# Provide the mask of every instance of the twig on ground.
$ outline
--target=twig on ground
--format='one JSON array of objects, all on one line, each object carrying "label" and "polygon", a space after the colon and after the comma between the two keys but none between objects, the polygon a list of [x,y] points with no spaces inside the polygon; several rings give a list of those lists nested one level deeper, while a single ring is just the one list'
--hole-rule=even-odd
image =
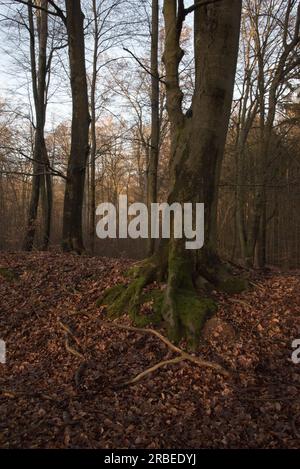
[{"label": "twig on ground", "polygon": [[59,320],[58,319],[58,323],[61,328],[68,334],[69,334],[72,339],[73,339],[78,346],[80,346],[80,343],[78,339],[72,332],[70,328]]},{"label": "twig on ground", "polygon": [[65,341],[65,347],[68,352],[79,358],[83,360],[85,359],[84,355],[83,355],[79,352],[69,345],[68,334],[66,334]]}]

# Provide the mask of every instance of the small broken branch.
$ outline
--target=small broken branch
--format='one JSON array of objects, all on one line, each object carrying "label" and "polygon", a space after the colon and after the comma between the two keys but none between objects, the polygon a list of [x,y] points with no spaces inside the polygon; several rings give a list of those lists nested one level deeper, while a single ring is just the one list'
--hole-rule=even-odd
[{"label": "small broken branch", "polygon": [[84,355],[77,351],[77,350],[70,346],[69,341],[69,337],[71,337],[76,344],[80,347],[80,343],[79,341],[72,332],[68,326],[63,323],[59,320],[58,319],[58,323],[65,333],[65,347],[68,352],[81,359],[81,360],[85,360],[85,359]]},{"label": "small broken branch", "polygon": [[65,342],[65,347],[67,351],[75,356],[80,359],[85,360],[85,357],[79,352],[69,345],[69,341],[68,338],[69,336],[66,332],[65,337],[66,335]]},{"label": "small broken branch", "polygon": [[69,334],[76,344],[80,347],[80,343],[78,339],[72,332],[70,328],[59,320],[58,319],[58,323],[61,328],[68,334]]}]

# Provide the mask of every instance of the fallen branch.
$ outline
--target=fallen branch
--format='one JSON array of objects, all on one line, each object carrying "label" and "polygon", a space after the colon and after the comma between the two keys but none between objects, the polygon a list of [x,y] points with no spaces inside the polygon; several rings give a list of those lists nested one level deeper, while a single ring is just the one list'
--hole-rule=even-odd
[{"label": "fallen branch", "polygon": [[72,332],[70,328],[59,320],[58,319],[58,323],[61,328],[73,339],[76,344],[80,347],[80,343],[78,339]]},{"label": "fallen branch", "polygon": [[59,320],[58,319],[58,323],[65,333],[65,347],[68,352],[79,358],[83,360],[85,360],[85,359],[84,355],[79,352],[69,345],[69,338],[70,336],[79,347],[80,347],[80,343],[76,336],[74,335],[68,326],[63,323]]},{"label": "fallen branch", "polygon": [[80,352],[79,352],[69,345],[68,335],[66,332],[65,337],[66,335],[65,342],[65,347],[68,352],[81,359],[81,360],[85,360],[84,354],[83,356]]}]

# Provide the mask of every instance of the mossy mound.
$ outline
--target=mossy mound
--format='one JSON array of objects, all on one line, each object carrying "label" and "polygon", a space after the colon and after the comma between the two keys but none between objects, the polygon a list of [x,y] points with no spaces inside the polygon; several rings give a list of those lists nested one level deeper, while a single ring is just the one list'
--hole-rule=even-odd
[{"label": "mossy mound", "polygon": [[[201,332],[205,322],[217,312],[217,305],[210,295],[212,289],[218,289],[230,294],[239,293],[247,288],[247,281],[234,275],[227,264],[219,262],[215,267],[208,263],[208,269],[199,271],[196,280],[194,266],[184,250],[182,252],[175,242],[168,252],[168,262],[164,263],[156,255],[131,267],[126,274],[125,284],[115,286],[107,290],[97,302],[98,306],[105,305],[108,316],[112,318],[118,317],[124,314],[128,314],[137,326],[143,327],[149,324],[159,324],[162,320],[166,326],[168,335],[171,341],[178,342],[182,338],[186,338],[189,348],[196,349],[199,344]],[[167,279],[166,289],[151,288],[156,284],[152,282],[160,282]],[[163,275],[162,264],[167,268],[167,275]]]},{"label": "mossy mound", "polygon": [[154,289],[144,292],[142,290],[144,283],[143,279],[138,278],[128,285],[117,285],[107,290],[102,297],[97,300],[96,305],[98,306],[106,306],[107,312],[109,317],[114,318],[118,317],[126,313],[128,313],[135,325],[142,327],[151,324],[159,324],[163,318],[161,313],[163,301],[163,291],[158,289]]},{"label": "mossy mound", "polygon": [[102,296],[96,301],[96,306],[99,307],[107,304],[108,305],[112,304],[118,297],[119,296],[125,292],[126,286],[122,284],[118,284],[106,290]]},{"label": "mossy mound", "polygon": [[231,294],[237,294],[247,290],[248,286],[248,284],[247,280],[239,277],[233,277],[232,275],[232,277],[222,280],[218,286],[220,290],[226,293]]}]

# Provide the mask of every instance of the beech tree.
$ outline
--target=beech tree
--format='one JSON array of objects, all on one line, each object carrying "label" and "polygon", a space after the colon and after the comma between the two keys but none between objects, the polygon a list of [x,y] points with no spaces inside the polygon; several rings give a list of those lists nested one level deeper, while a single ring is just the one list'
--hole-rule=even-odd
[{"label": "beech tree", "polygon": [[[218,184],[231,108],[238,51],[241,14],[241,0],[195,1],[192,7],[185,8],[184,0],[165,0],[163,10],[165,25],[165,49],[163,58],[166,71],[166,85],[167,107],[171,128],[170,186],[168,203],[205,202],[205,246],[199,251],[185,250],[185,239],[176,239],[172,233],[170,241],[162,240],[156,253],[141,263],[132,273],[135,277],[125,291],[118,287],[108,291],[103,301],[110,304],[108,309],[111,314],[123,313],[127,309],[135,319],[139,319],[139,308],[144,286],[155,280],[165,278],[167,285],[160,302],[160,311],[168,327],[169,337],[175,341],[185,335],[192,346],[196,345],[204,318],[215,310],[215,303],[204,294],[201,286],[208,282],[222,289],[238,290],[245,286],[241,279],[234,280],[227,267],[219,258],[216,247]],[[183,23],[187,15],[194,12],[194,40],[195,84],[191,107],[186,114],[182,110],[183,92],[180,85],[179,66],[184,54],[180,42]]]},{"label": "beech tree", "polygon": [[82,232],[82,212],[84,193],[85,177],[87,160],[89,152],[89,130],[90,120],[85,58],[84,25],[84,16],[81,8],[81,4],[80,0],[66,0],[66,17],[65,22],[67,30],[69,45],[69,58],[71,81],[72,103],[73,108],[72,113],[71,148],[68,166],[64,203],[63,222],[63,237],[62,246],[65,251],[75,251],[79,253],[84,251]]}]

